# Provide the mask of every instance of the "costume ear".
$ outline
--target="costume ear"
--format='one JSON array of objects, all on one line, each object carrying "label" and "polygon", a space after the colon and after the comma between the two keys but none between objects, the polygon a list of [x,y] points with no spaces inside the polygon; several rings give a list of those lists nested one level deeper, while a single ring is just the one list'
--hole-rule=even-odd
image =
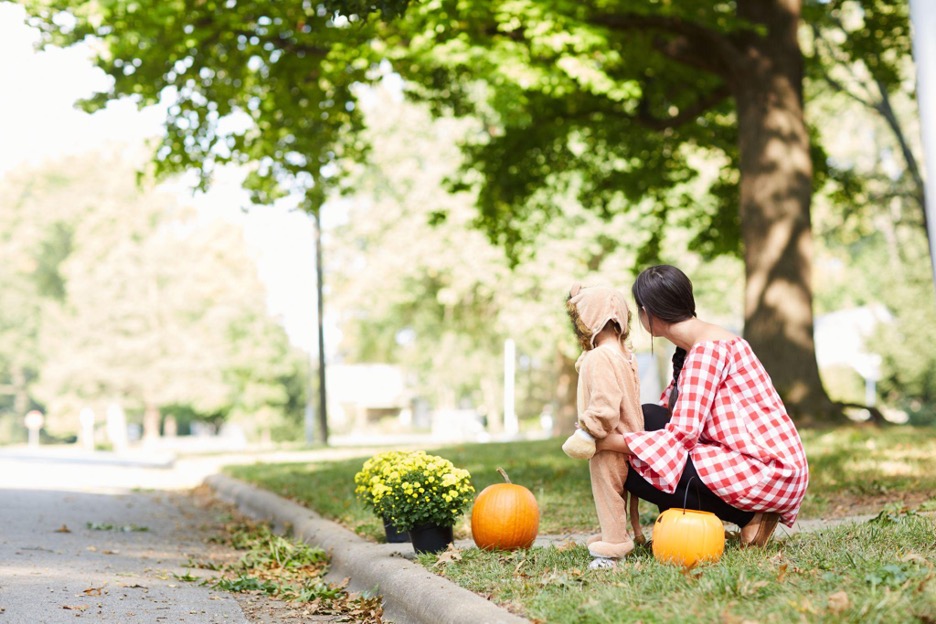
[{"label": "costume ear", "polygon": [[582,288],[581,282],[575,282],[570,289],[569,294],[570,298],[578,295]]}]

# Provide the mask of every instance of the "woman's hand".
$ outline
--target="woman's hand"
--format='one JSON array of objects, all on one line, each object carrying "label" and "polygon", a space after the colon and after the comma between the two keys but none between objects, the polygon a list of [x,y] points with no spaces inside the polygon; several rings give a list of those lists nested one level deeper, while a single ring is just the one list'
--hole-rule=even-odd
[{"label": "woman's hand", "polygon": [[616,432],[612,432],[602,439],[596,440],[596,451],[609,451],[627,454],[632,454],[623,434]]}]

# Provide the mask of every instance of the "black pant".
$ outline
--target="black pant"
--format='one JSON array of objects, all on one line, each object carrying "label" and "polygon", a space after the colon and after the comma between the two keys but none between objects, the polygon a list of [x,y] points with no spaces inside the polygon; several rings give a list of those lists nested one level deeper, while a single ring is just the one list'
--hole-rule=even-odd
[{"label": "black pant", "polygon": [[[699,477],[691,458],[687,458],[686,466],[674,493],[666,493],[659,490],[649,483],[632,468],[628,472],[625,484],[626,489],[640,498],[656,505],[661,513],[670,508],[684,508],[711,512],[724,521],[730,522],[742,527],[749,523],[755,513],[738,509],[726,503],[708,488]],[[642,408],[645,421],[645,431],[662,430],[670,419],[670,412],[661,406],[652,404],[644,404]]]}]

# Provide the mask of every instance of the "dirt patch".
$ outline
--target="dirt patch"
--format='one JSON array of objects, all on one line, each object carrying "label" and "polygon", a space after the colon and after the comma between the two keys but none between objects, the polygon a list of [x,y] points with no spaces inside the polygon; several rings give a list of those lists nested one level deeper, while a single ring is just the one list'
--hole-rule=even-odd
[{"label": "dirt patch", "polygon": [[241,593],[234,596],[248,620],[253,624],[288,624],[356,622],[350,614],[317,614],[317,604],[290,602],[275,599],[261,594],[251,593],[247,594]]},{"label": "dirt patch", "polygon": [[910,510],[916,509],[922,504],[932,499],[932,495],[928,493],[913,492],[904,494],[901,498],[896,498],[892,495],[861,496],[857,497],[853,494],[844,493],[840,495],[832,494],[827,496],[827,503],[821,517],[825,519],[833,520],[856,516],[860,516],[879,513],[889,506],[898,505]]}]

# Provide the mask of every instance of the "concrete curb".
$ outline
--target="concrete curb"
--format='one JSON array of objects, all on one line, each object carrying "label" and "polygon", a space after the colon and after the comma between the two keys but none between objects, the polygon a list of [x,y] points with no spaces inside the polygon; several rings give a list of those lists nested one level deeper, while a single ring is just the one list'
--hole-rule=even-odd
[{"label": "concrete curb", "polygon": [[510,613],[491,602],[440,577],[401,556],[396,548],[385,549],[322,517],[307,508],[224,475],[211,475],[204,481],[221,499],[233,504],[244,514],[255,519],[267,521],[280,530],[289,525],[296,536],[327,551],[331,557],[330,574],[332,578],[348,578],[351,591],[375,591],[383,596],[385,613],[388,619],[397,624],[529,624],[528,620]]}]

